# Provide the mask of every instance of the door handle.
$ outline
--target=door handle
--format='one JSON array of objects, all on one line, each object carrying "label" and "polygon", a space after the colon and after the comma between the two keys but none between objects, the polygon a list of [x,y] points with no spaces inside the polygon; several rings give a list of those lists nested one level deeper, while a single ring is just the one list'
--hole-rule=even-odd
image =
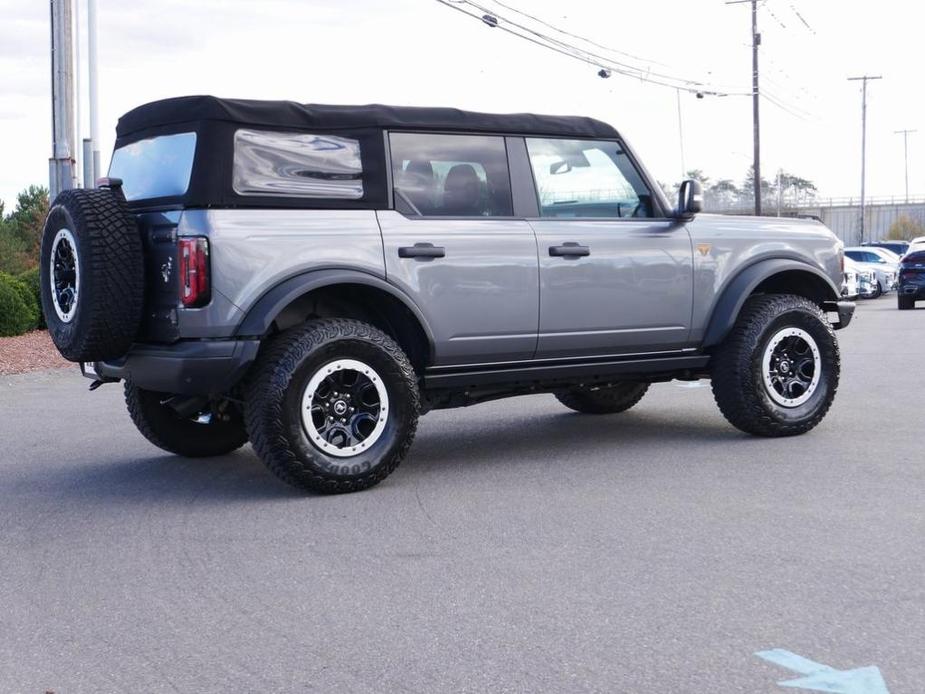
[{"label": "door handle", "polygon": [[548,250],[550,256],[567,257],[581,257],[590,255],[590,248],[574,242],[567,242],[561,245],[550,246]]},{"label": "door handle", "polygon": [[398,254],[400,258],[440,258],[445,257],[445,248],[428,243],[417,243],[412,246],[404,246],[398,248]]}]

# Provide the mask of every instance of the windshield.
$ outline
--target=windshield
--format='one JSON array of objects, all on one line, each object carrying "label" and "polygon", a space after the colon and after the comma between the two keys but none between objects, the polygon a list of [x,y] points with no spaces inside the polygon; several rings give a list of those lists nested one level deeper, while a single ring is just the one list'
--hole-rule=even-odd
[{"label": "windshield", "polygon": [[142,140],[115,149],[109,171],[109,177],[122,179],[124,193],[128,201],[181,196],[187,192],[191,175],[196,143],[196,134],[191,132],[156,137]]}]

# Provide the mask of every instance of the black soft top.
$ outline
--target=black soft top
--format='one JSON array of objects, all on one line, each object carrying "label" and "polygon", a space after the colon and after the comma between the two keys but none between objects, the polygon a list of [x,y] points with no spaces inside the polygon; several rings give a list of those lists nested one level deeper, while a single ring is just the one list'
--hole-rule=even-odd
[{"label": "black soft top", "polygon": [[221,98],[202,95],[178,97],[152,102],[133,109],[118,119],[117,138],[129,138],[135,134],[189,122],[216,121],[272,128],[334,130],[371,128],[439,130],[608,139],[619,138],[618,133],[612,126],[592,118],[573,116],[548,116],[523,113],[511,114],[497,114],[467,111],[452,108],[375,105],[331,105],[301,104],[290,101],[269,101]]}]

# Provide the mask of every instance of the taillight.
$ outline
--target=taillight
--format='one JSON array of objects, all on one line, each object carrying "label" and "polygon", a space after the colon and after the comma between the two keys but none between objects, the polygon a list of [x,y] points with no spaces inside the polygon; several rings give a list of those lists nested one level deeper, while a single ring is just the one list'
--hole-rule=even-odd
[{"label": "taillight", "polygon": [[209,264],[208,259],[208,239],[200,237],[179,238],[179,290],[181,304],[185,307],[195,307],[202,306],[208,303],[210,299]]}]

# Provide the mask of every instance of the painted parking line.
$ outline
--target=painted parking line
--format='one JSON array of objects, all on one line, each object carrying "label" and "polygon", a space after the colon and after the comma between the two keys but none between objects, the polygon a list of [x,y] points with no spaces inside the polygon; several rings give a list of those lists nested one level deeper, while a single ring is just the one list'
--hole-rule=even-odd
[{"label": "painted parking line", "polygon": [[767,661],[790,670],[802,676],[795,679],[779,681],[778,686],[835,694],[890,694],[878,666],[868,666],[846,670],[839,670],[813,661],[783,649],[757,651],[754,655]]}]

